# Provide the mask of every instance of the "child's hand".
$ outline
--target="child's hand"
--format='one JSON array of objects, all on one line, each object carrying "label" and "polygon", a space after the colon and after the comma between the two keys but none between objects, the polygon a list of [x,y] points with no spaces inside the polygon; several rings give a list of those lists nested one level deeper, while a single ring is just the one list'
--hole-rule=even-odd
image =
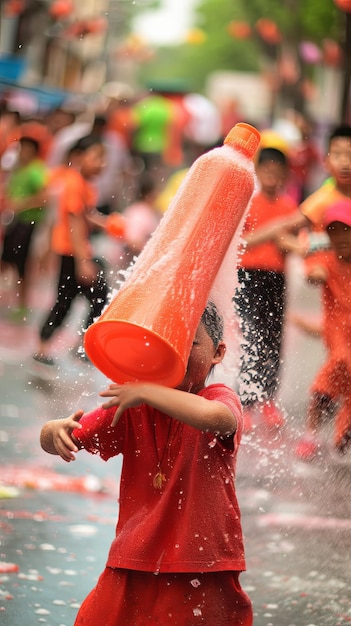
[{"label": "child's hand", "polygon": [[100,396],[110,398],[112,398],[101,406],[106,409],[115,406],[119,406],[114,416],[111,426],[114,427],[118,422],[124,410],[128,408],[138,406],[143,402],[142,393],[144,386],[142,383],[127,383],[123,385],[121,385],[112,382],[105,391],[100,392]]},{"label": "child's hand", "polygon": [[280,250],[284,253],[292,252],[299,255],[303,257],[306,253],[306,249],[301,243],[298,237],[292,234],[285,231],[281,231],[275,240],[276,244]]},{"label": "child's hand", "polygon": [[88,284],[92,284],[97,280],[98,269],[96,264],[93,260],[89,259],[83,259],[76,262],[76,277],[77,281],[83,283],[84,285]]},{"label": "child's hand", "polygon": [[308,282],[315,285],[319,285],[324,283],[328,280],[328,275],[326,269],[322,266],[318,265],[314,265],[316,266],[311,267],[308,272],[307,275]]},{"label": "child's hand", "polygon": [[61,458],[67,462],[74,461],[76,456],[72,453],[78,453],[78,448],[71,435],[73,430],[77,428],[81,428],[79,421],[83,414],[83,410],[78,410],[67,418],[50,421],[52,441],[53,446],[57,454],[61,456]]}]

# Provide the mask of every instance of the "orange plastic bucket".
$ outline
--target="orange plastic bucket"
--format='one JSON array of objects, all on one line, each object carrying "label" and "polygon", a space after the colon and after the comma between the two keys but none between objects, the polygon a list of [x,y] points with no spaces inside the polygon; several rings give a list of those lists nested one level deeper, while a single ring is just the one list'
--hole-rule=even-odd
[{"label": "orange plastic bucket", "polygon": [[168,386],[176,386],[183,380],[194,335],[208,298],[211,287],[227,250],[244,214],[256,186],[253,159],[260,142],[260,133],[249,124],[237,124],[227,136],[223,145],[204,154],[195,161],[182,183],[174,199],[154,234],[141,253],[130,276],[97,321],[88,328],[85,335],[85,347],[88,357],[106,376],[118,383],[141,381],[154,382]]}]

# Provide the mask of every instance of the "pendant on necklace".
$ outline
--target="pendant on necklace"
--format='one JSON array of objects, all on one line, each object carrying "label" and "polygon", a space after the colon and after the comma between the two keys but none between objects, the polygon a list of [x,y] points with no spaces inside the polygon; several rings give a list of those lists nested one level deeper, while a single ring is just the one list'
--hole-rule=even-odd
[{"label": "pendant on necklace", "polygon": [[153,487],[158,490],[162,490],[163,486],[163,483],[166,482],[166,476],[160,471],[158,472],[157,472],[153,479]]}]

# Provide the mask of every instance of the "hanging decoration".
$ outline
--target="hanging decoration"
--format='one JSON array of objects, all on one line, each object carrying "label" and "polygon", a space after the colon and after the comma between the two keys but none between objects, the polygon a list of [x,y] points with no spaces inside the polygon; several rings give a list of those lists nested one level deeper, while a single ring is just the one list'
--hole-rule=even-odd
[{"label": "hanging decoration", "polygon": [[65,36],[70,37],[83,38],[88,35],[96,35],[101,34],[105,32],[107,28],[107,20],[103,17],[92,17],[84,19],[78,20],[67,27],[65,31]]},{"label": "hanging decoration", "polygon": [[13,18],[18,16],[23,12],[25,7],[25,3],[24,0],[9,0],[5,3],[4,8],[4,17],[7,18]]},{"label": "hanging decoration", "polygon": [[206,41],[207,37],[205,31],[199,28],[193,28],[187,31],[185,38],[185,42],[192,45],[200,45]]},{"label": "hanging decoration", "polygon": [[282,37],[279,29],[276,23],[270,19],[264,18],[260,18],[255,24],[255,28],[257,33],[265,42],[271,45],[276,45],[282,42]]},{"label": "hanging decoration", "polygon": [[58,21],[63,20],[71,16],[74,7],[73,6],[72,0],[55,0],[51,5],[49,9],[49,14],[51,18]]},{"label": "hanging decoration", "polygon": [[250,25],[246,22],[233,20],[227,25],[227,31],[231,37],[236,39],[243,40],[250,38],[252,34],[252,30]]},{"label": "hanging decoration", "polygon": [[322,55],[320,48],[314,43],[310,41],[302,41],[299,45],[299,51],[301,58],[306,64],[313,65],[320,63]]},{"label": "hanging decoration", "polygon": [[335,5],[342,11],[347,13],[351,13],[351,0],[334,0]]},{"label": "hanging decoration", "polygon": [[331,39],[327,38],[323,40],[322,44],[323,60],[325,65],[331,67],[340,67],[342,62],[343,55],[342,50],[339,44],[335,41]]}]

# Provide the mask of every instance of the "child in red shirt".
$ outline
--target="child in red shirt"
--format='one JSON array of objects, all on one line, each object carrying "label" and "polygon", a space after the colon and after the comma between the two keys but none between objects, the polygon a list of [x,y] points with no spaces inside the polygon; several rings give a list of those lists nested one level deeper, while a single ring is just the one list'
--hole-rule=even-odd
[{"label": "child in red shirt", "polygon": [[306,260],[306,274],[310,283],[323,285],[323,335],[327,351],[327,360],[318,372],[311,389],[311,397],[307,420],[307,432],[297,445],[296,452],[299,457],[305,460],[313,459],[320,450],[320,442],[317,437],[317,432],[321,425],[324,415],[333,406],[338,408],[335,419],[334,445],[337,451],[344,453],[351,443],[351,355],[350,351],[351,337],[351,200],[346,198],[333,204],[327,209],[324,219],[325,229],[330,239],[332,249]]},{"label": "child in red shirt", "polygon": [[241,364],[239,376],[240,387],[239,391],[245,412],[245,427],[248,431],[253,425],[256,409],[261,412],[265,424],[269,427],[278,427],[284,425],[283,417],[275,403],[275,398],[278,386],[285,307],[286,286],[285,281],[285,253],[278,242],[275,224],[279,221],[296,214],[297,204],[283,191],[288,173],[288,164],[286,156],[278,149],[266,147],[260,150],[256,169],[260,190],[254,197],[244,225],[243,235],[246,245],[239,260],[238,278],[239,284],[235,297],[235,302],[243,338]]},{"label": "child in red shirt", "polygon": [[238,395],[223,384],[205,385],[205,381],[215,365],[223,360],[226,345],[222,341],[223,323],[213,303],[208,303],[195,336],[184,379],[177,390],[145,382],[120,385],[112,384],[100,394],[108,399],[101,407],[86,415],[79,410],[68,418],[46,422],[41,433],[41,445],[46,452],[59,455],[68,462],[74,460],[76,452],[82,448],[100,455],[104,460],[121,453],[123,460],[120,488],[119,515],[115,538],[111,546],[106,566],[95,588],[82,604],[74,625],[136,626],[173,624],[177,626],[187,626],[200,622],[208,626],[252,625],[252,608],[249,598],[240,586],[239,575],[245,568],[245,561],[239,508],[235,491],[235,465],[242,429],[242,412]]}]

